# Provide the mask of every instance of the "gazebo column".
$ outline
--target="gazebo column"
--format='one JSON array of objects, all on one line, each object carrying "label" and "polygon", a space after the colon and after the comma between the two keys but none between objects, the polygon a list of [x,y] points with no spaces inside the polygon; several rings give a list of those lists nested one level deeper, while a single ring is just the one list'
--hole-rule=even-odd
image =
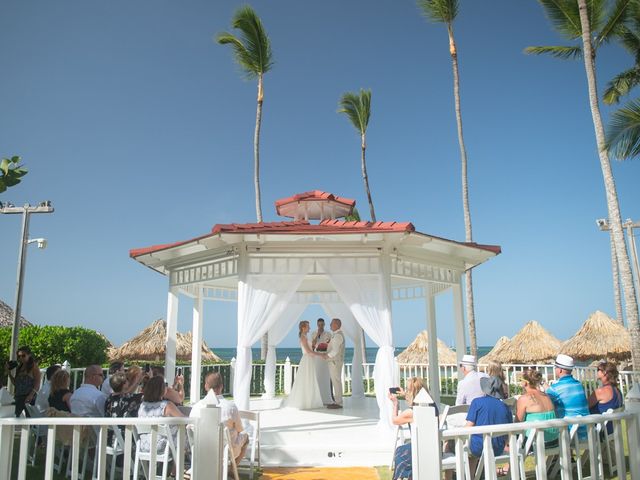
[{"label": "gazebo column", "polygon": [[[466,352],[465,322],[464,317],[464,309],[461,283],[452,285],[453,293],[453,305],[455,328],[456,358],[457,357],[458,366]],[[458,371],[458,378],[462,379],[462,372]]]},{"label": "gazebo column", "polygon": [[437,341],[437,327],[435,301],[435,296],[429,282],[424,285],[425,290],[426,312],[426,318],[428,338],[428,357],[429,364],[428,368],[429,374],[429,388],[432,398],[435,400],[436,404],[440,404],[440,374]]},{"label": "gazebo column", "polygon": [[179,303],[178,292],[178,287],[170,287],[168,292],[167,311],[166,343],[165,358],[165,381],[170,385],[173,383],[175,375],[176,357],[177,320]]},{"label": "gazebo column", "polygon": [[202,287],[197,287],[197,294],[194,300],[192,323],[192,364],[191,369],[190,400],[192,404],[200,400],[200,385],[202,373],[201,362],[202,352],[203,314],[203,302]]}]

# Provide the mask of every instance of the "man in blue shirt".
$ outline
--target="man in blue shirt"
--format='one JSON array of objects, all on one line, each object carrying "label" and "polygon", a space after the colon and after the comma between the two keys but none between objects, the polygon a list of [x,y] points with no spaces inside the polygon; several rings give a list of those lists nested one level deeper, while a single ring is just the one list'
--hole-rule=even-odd
[{"label": "man in blue shirt", "polygon": [[[502,400],[502,387],[503,383],[496,377],[485,377],[480,379],[480,386],[485,395],[477,398],[472,401],[466,418],[467,422],[466,426],[480,426],[512,423],[513,417],[510,409]],[[482,455],[483,445],[483,434],[473,434],[470,439],[469,446],[472,456],[477,457],[470,462],[471,471],[474,472],[477,465],[477,459]],[[496,456],[501,455],[505,447],[507,436],[495,436],[491,439],[494,455]]]},{"label": "man in blue shirt", "polygon": [[[558,379],[554,384],[547,388],[546,393],[551,399],[555,407],[557,418],[580,416],[585,416],[589,414],[587,399],[583,385],[571,375],[574,367],[574,361],[572,357],[564,354],[559,354],[556,359],[555,364],[555,374]],[[581,426],[578,430],[578,434],[581,439],[586,437],[586,426]]]}]

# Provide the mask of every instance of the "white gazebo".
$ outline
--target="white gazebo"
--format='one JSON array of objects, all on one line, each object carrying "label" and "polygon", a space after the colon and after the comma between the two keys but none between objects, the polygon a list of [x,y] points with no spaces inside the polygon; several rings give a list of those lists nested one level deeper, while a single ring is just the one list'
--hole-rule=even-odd
[{"label": "white gazebo", "polygon": [[269,344],[265,377],[266,396],[273,396],[275,391],[275,348],[295,324],[308,304],[320,304],[330,316],[342,318],[344,333],[354,340],[353,397],[363,396],[359,350],[363,331],[378,345],[374,374],[374,379],[381,424],[387,424],[390,417],[390,403],[387,399],[388,388],[396,384],[392,330],[392,302],[424,297],[426,322],[429,335],[429,364],[432,394],[439,400],[439,372],[437,358],[435,296],[450,291],[453,295],[457,359],[466,352],[465,329],[461,283],[463,273],[500,253],[500,247],[458,242],[418,232],[411,223],[351,221],[340,220],[352,212],[356,201],[319,191],[311,191],[276,201],[277,214],[294,219],[290,221],[244,224],[218,224],[207,234],[185,241],[131,250],[130,257],[168,277],[166,372],[168,382],[172,381],[175,369],[176,327],[180,293],[193,298],[193,343],[191,400],[199,399],[201,371],[200,346],[202,338],[204,300],[237,302],[237,355],[233,389],[234,398],[240,409],[248,409],[252,359],[251,346],[268,332]]}]

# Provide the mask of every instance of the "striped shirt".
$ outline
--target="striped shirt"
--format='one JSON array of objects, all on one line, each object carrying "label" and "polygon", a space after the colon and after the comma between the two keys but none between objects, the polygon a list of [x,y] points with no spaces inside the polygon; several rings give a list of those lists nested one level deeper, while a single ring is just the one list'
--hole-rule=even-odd
[{"label": "striped shirt", "polygon": [[[546,390],[546,394],[551,398],[555,408],[557,418],[589,415],[589,411],[585,391],[583,386],[580,382],[570,375],[566,375],[558,380]],[[578,430],[578,434],[583,439],[586,435],[586,427],[582,426]]]}]

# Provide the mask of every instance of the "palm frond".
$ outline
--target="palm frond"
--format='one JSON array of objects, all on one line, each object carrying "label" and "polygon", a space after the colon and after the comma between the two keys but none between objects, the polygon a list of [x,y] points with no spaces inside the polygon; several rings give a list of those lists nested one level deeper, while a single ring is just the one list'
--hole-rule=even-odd
[{"label": "palm frond", "polygon": [[559,33],[567,38],[571,39],[580,38],[582,31],[577,0],[538,0],[544,9],[547,17],[553,26]]},{"label": "palm frond", "polygon": [[343,95],[340,100],[338,113],[344,113],[349,119],[354,126],[361,134],[365,134],[367,129],[370,116],[371,106],[371,90],[360,89],[359,94],[348,92]]},{"label": "palm frond", "polygon": [[417,0],[417,4],[422,11],[423,15],[431,21],[449,24],[453,23],[458,13],[458,0]]},{"label": "palm frond", "polygon": [[234,51],[234,58],[249,78],[254,78],[267,72],[272,67],[273,63],[271,47],[269,39],[260,19],[251,7],[247,6],[239,8],[234,15],[232,22],[232,27],[239,30],[239,36],[224,32],[217,36],[216,41],[221,44],[230,44]]},{"label": "palm frond", "polygon": [[610,153],[620,160],[628,159],[640,155],[640,99],[636,99],[628,103],[622,108],[612,114],[607,132],[607,147]]},{"label": "palm frond", "polygon": [[538,55],[550,55],[557,58],[564,59],[577,59],[582,57],[582,49],[578,46],[532,46],[524,49],[525,54]]},{"label": "palm frond", "polygon": [[[626,21],[631,13],[631,5],[635,3],[638,0],[617,0],[609,16],[605,25],[599,30],[594,43],[596,48],[601,44],[609,41],[620,34]],[[592,25],[592,31],[595,31]]]},{"label": "palm frond", "polygon": [[633,22],[629,22],[631,26],[622,25],[617,29],[616,38],[617,42],[629,53],[634,56],[637,63],[640,59],[640,23],[634,26]]},{"label": "palm frond", "polygon": [[637,65],[624,71],[617,75],[608,83],[603,95],[603,100],[605,104],[611,104],[618,103],[621,97],[627,95],[632,88],[640,84],[640,66]]}]

